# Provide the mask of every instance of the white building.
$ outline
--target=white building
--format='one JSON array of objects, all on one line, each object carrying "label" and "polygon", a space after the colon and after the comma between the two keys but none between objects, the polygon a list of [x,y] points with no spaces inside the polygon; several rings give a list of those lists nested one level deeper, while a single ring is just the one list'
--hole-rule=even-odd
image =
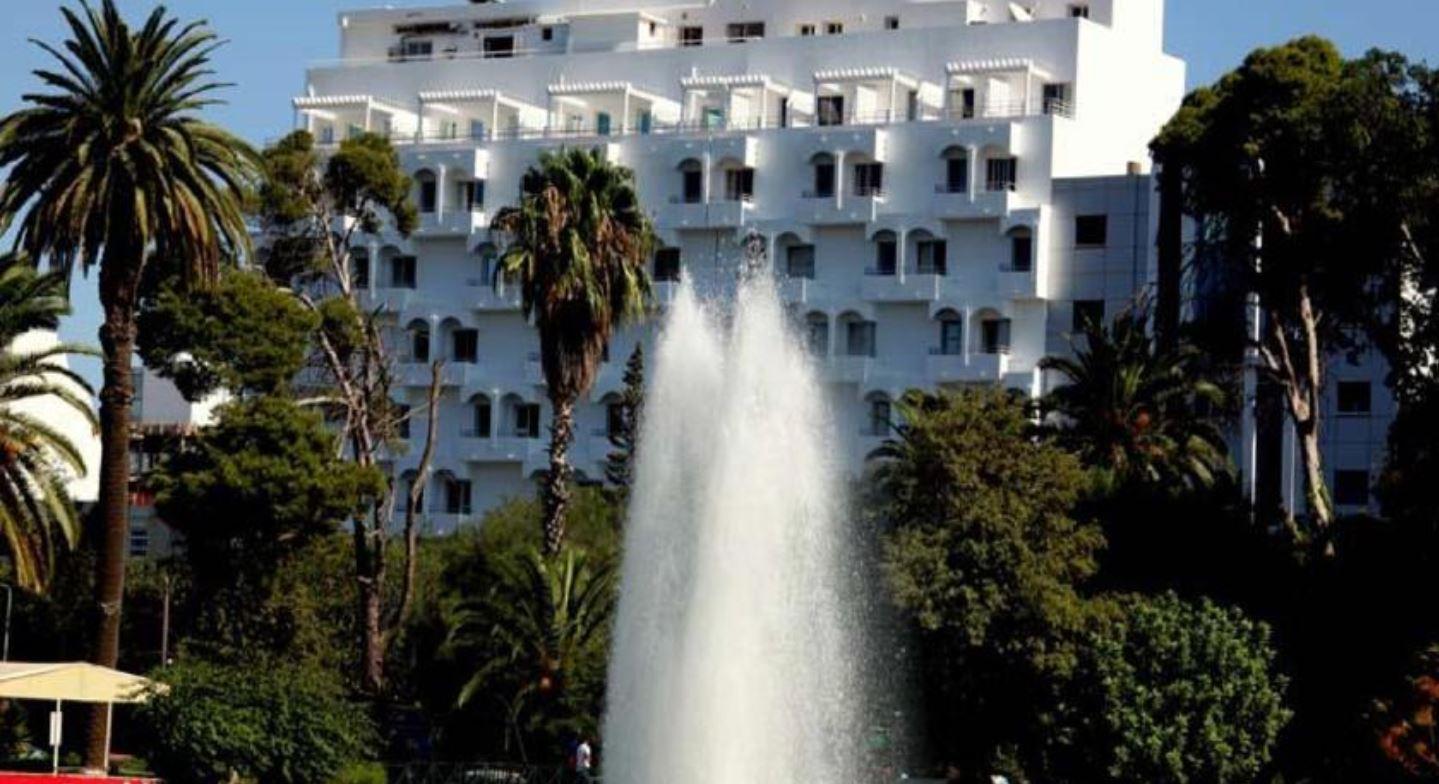
[{"label": "white building", "polygon": [[[387,233],[361,249],[368,292],[392,319],[410,406],[422,406],[431,358],[448,359],[435,475],[426,502],[432,532],[449,531],[505,497],[529,493],[546,460],[548,409],[532,333],[511,293],[489,287],[496,247],[487,227],[496,210],[517,196],[520,176],[542,150],[568,146],[600,147],[609,158],[633,169],[664,246],[653,261],[661,302],[671,295],[680,274],[715,292],[736,278],[743,237],[754,231],[765,237],[785,296],[823,361],[857,468],[882,437],[872,423],[888,419],[888,403],[908,388],[994,382],[1039,395],[1050,383],[1036,367],[1044,355],[1065,350],[1076,319],[1117,310],[1152,281],[1155,211],[1147,144],[1178,106],[1185,88],[1184,63],[1164,53],[1162,0],[775,0],[519,0],[343,13],[340,58],[310,68],[306,93],[295,99],[296,122],[327,146],[361,130],[389,135],[415,181],[422,226],[408,240]],[[577,468],[594,478],[607,451],[607,409],[633,345],[652,334],[643,327],[618,336],[597,386],[579,414]],[[401,476],[418,462],[419,443],[394,463]]]}]

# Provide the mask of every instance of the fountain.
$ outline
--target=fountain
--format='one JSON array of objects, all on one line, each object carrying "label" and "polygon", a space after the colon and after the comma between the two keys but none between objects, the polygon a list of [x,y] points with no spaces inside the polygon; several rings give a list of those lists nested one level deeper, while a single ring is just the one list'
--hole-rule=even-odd
[{"label": "fountain", "polygon": [[850,782],[859,780],[864,732],[860,641],[850,583],[841,454],[813,362],[792,333],[769,274],[751,272],[742,280],[727,318],[701,302],[689,284],[682,285],[661,333],[645,409],[640,456],[630,515],[604,729],[605,779],[609,784]]}]

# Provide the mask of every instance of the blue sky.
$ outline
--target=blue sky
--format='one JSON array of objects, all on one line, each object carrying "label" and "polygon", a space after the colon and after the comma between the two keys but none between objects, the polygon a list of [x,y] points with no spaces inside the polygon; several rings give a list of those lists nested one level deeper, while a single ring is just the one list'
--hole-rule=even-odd
[{"label": "blue sky", "polygon": [[[1189,62],[1191,86],[1207,83],[1237,63],[1249,50],[1311,32],[1334,39],[1347,53],[1357,54],[1371,47],[1394,48],[1414,58],[1439,63],[1439,0],[1168,0],[1166,50]],[[213,118],[258,144],[288,131],[292,118],[288,100],[303,88],[305,63],[334,56],[338,48],[337,15],[342,10],[381,5],[400,7],[438,5],[445,0],[172,0],[167,5],[182,18],[205,18],[230,42],[215,58],[221,78],[237,84],[227,95],[228,105],[214,109]],[[0,50],[7,53],[0,71],[0,113],[17,109],[22,93],[36,86],[30,70],[45,63],[45,55],[25,41],[32,36],[57,43],[66,33],[55,0],[3,0],[6,22],[0,29]],[[94,342],[98,318],[89,285],[76,286],[77,314],[63,330],[67,338]],[[117,0],[131,16],[149,12],[155,0]]]}]

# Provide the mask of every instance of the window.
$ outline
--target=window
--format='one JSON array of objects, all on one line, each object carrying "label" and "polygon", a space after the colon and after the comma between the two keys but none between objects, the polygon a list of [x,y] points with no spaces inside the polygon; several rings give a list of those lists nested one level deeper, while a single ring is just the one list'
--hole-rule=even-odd
[{"label": "window", "polygon": [[1334,477],[1334,499],[1336,504],[1340,506],[1368,506],[1370,499],[1370,480],[1369,473],[1365,470],[1336,470]]},{"label": "window", "polygon": [[685,26],[680,29],[680,46],[687,47],[702,46],[704,38],[703,26]]},{"label": "window", "polygon": [[787,128],[790,124],[790,99],[787,97],[782,97],[779,103],[779,116],[778,123],[780,128]]},{"label": "window", "polygon": [[430,357],[430,336],[428,328],[422,326],[412,329],[410,337],[410,361],[414,363],[428,362]]},{"label": "window", "polygon": [[900,18],[897,16],[887,16],[884,21],[884,30],[892,31],[900,29]]},{"label": "window", "polygon": [[1086,247],[1101,247],[1107,244],[1107,232],[1108,224],[1106,215],[1080,215],[1075,218],[1075,240],[1077,246]]},{"label": "window", "polygon": [[356,249],[351,251],[350,266],[350,275],[353,287],[360,289],[368,289],[370,285],[370,257],[368,251],[361,249]]},{"label": "window", "polygon": [[703,175],[702,166],[699,162],[691,160],[682,165],[682,196],[684,203],[689,204],[699,203],[703,201]]},{"label": "window", "polygon": [[482,140],[488,138],[488,128],[486,124],[483,120],[472,119],[470,122],[470,138],[476,140]]},{"label": "window", "polygon": [[658,32],[658,23],[651,21],[648,25],[648,32],[651,37],[655,36]]},{"label": "window", "polygon": [[892,404],[888,399],[876,398],[870,402],[869,420],[866,434],[873,436],[886,436],[890,434],[892,427]]},{"label": "window", "polygon": [[821,96],[817,99],[816,108],[817,124],[821,126],[832,126],[844,124],[844,96],[835,95],[829,96]]},{"label": "window", "polygon": [[515,436],[519,438],[535,439],[539,438],[540,428],[540,405],[520,403],[515,405]]},{"label": "window", "polygon": [[473,213],[483,211],[485,196],[485,180],[468,180],[458,184],[459,200],[465,211]]},{"label": "window", "polygon": [[966,153],[960,152],[953,152],[948,155],[946,161],[946,172],[945,189],[947,193],[956,194],[968,193],[969,187],[969,160]]},{"label": "window", "polygon": [[417,261],[415,256],[396,256],[391,261],[391,284],[393,288],[408,289],[415,289],[417,285]]},{"label": "window", "polygon": [[1012,191],[1016,189],[1017,177],[1017,159],[1013,157],[990,158],[987,162],[987,190],[991,192]]},{"label": "window", "polygon": [[541,29],[541,36],[542,40],[548,42],[554,40],[554,28],[546,26]]},{"label": "window", "polygon": [[894,235],[887,232],[876,238],[876,263],[872,274],[882,276],[893,276],[897,273],[898,253],[898,244]]},{"label": "window", "polygon": [[913,122],[918,120],[920,113],[919,92],[916,90],[911,90],[907,92],[905,121]]},{"label": "window", "polygon": [[1072,331],[1077,334],[1086,332],[1089,325],[1102,326],[1105,321],[1105,302],[1101,300],[1082,300],[1073,302],[1072,321]]},{"label": "window", "polygon": [[654,261],[654,279],[659,282],[677,282],[681,275],[681,251],[677,248],[661,248],[656,253]]},{"label": "window", "polygon": [[818,357],[827,356],[829,349],[829,323],[823,315],[810,316],[807,322],[806,341],[811,354]]},{"label": "window", "polygon": [[836,165],[834,159],[827,155],[815,158],[814,171],[815,179],[813,197],[818,198],[831,198],[835,195],[836,175]]},{"label": "window", "polygon": [[725,125],[725,116],[724,109],[720,107],[705,107],[702,112],[701,117],[701,127],[706,130],[711,129],[722,129]]},{"label": "window", "polygon": [[434,173],[423,171],[416,176],[419,188],[419,209],[421,213],[432,214],[437,211],[437,183]]},{"label": "window", "polygon": [[473,329],[460,329],[454,331],[452,338],[453,348],[453,358],[455,362],[472,364],[477,362],[478,348],[478,331]]},{"label": "window", "polygon": [[764,38],[765,34],[765,24],[761,22],[742,22],[740,23],[732,23],[727,26],[727,37],[731,43],[741,43],[751,40]]},{"label": "window", "polygon": [[610,403],[606,409],[606,428],[605,432],[608,437],[613,438],[618,436],[624,432],[626,419],[625,412],[625,405],[618,403]]},{"label": "window", "polygon": [[876,352],[876,323],[869,321],[855,321],[847,324],[846,354],[851,356],[874,357]]},{"label": "window", "polygon": [[1052,84],[1043,85],[1043,104],[1042,109],[1044,114],[1067,116],[1071,115],[1069,92],[1070,85],[1066,83]]},{"label": "window", "polygon": [[825,31],[826,35],[842,35],[844,31],[844,24],[841,22],[827,22],[825,25]]},{"label": "window", "polygon": [[433,42],[428,40],[409,40],[402,43],[402,51],[404,59],[426,59],[431,57],[433,53]]},{"label": "window", "polygon": [[331,125],[326,125],[320,128],[319,139],[319,143],[323,145],[335,144],[335,128]]},{"label": "window", "polygon": [[138,558],[146,556],[149,552],[150,540],[150,531],[142,525],[135,525],[130,528],[129,532],[128,553],[130,557]]},{"label": "window", "polygon": [[490,438],[492,431],[492,424],[493,412],[492,407],[488,399],[482,399],[473,406],[473,429],[469,436],[475,438]]},{"label": "window", "polygon": [[1366,415],[1372,412],[1372,388],[1369,381],[1340,381],[1337,386],[1337,397],[1338,413],[1346,415]]},{"label": "window", "polygon": [[985,319],[981,325],[981,351],[985,354],[1008,354],[1010,350],[1010,329],[1011,323],[1009,319]]},{"label": "window", "polygon": [[854,194],[860,197],[878,197],[883,195],[883,164],[876,162],[872,163],[860,163],[855,165],[854,170],[855,175]]},{"label": "window", "polygon": [[811,245],[797,245],[787,248],[787,263],[786,272],[789,278],[807,279],[812,280],[815,276],[815,248]]},{"label": "window", "polygon": [[515,50],[515,38],[510,36],[485,37],[483,44],[483,57],[488,58],[509,58],[514,56]]},{"label": "window", "polygon": [[598,112],[596,115],[596,133],[600,136],[607,136],[611,134],[612,122],[612,118],[610,114],[606,112]]},{"label": "window", "polygon": [[970,119],[976,117],[977,97],[977,93],[975,89],[971,88],[967,88],[960,91],[958,106],[956,111],[960,118],[965,119]]},{"label": "window", "polygon": [[396,432],[399,438],[406,440],[411,438],[412,406],[401,404],[395,404]]},{"label": "window", "polygon": [[805,24],[800,24],[798,30],[798,35],[801,37],[811,37],[816,35],[816,25],[811,23],[807,23]]},{"label": "window", "polygon": [[1027,232],[1016,232],[1011,237],[1011,255],[1009,271],[1016,272],[1030,272],[1033,268],[1033,237]]},{"label": "window", "polygon": [[754,193],[754,180],[755,170],[751,168],[729,169],[725,171],[725,197],[727,201],[749,201],[753,199]]},{"label": "window", "polygon": [[947,243],[943,240],[928,239],[917,242],[917,255],[916,266],[918,274],[943,275],[947,274]]},{"label": "window", "polygon": [[1082,18],[1086,19],[1090,18],[1090,8],[1088,4],[1073,4],[1069,6],[1069,15],[1074,18]]},{"label": "window", "polygon": [[472,513],[472,483],[468,480],[460,480],[451,478],[446,483],[446,513],[452,515],[468,515]]},{"label": "window", "polygon": [[940,353],[945,356],[961,356],[964,352],[963,338],[964,334],[963,322],[956,318],[946,318],[940,322]]}]

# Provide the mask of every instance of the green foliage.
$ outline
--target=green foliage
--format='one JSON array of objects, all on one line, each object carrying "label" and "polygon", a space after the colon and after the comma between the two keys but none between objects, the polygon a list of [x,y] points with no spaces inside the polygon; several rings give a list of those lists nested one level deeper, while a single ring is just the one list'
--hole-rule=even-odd
[{"label": "green foliage", "polygon": [[386,138],[366,132],[341,142],[338,152],[329,158],[325,172],[324,181],[327,191],[339,207],[339,213],[360,219],[364,233],[373,234],[379,230],[383,216],[388,215],[395,230],[403,236],[408,236],[418,224],[418,213],[411,200],[412,181],[400,164],[398,156]]},{"label": "green foliage", "polygon": [[165,688],[136,709],[135,719],[141,728],[146,755],[161,778],[176,784],[215,784],[239,778],[277,784],[327,784],[338,772],[364,759],[375,733],[364,709],[347,701],[338,684],[330,675],[311,669],[298,668],[281,661],[269,661],[257,666],[234,667],[200,662],[178,664],[153,675]]},{"label": "green foliage", "polygon": [[325,426],[320,415],[282,398],[264,396],[224,406],[215,426],[205,431],[189,446],[167,460],[153,478],[159,514],[185,535],[184,551],[201,601],[205,603],[221,640],[240,647],[254,642],[253,635],[269,636],[270,631],[249,628],[253,614],[271,594],[282,567],[311,543],[335,532],[339,524],[352,517],[384,488],[379,472],[339,459],[334,436]]},{"label": "green foliage", "polygon": [[373,762],[351,764],[330,780],[329,784],[388,784],[388,774],[383,765]]},{"label": "green foliage", "polygon": [[1058,372],[1063,381],[1040,404],[1050,419],[1059,444],[1076,454],[1089,465],[1111,474],[1119,484],[1138,483],[1177,492],[1209,488],[1232,473],[1219,423],[1200,412],[1202,404],[1218,411],[1225,397],[1217,385],[1199,375],[1200,350],[1189,345],[1166,351],[1160,350],[1148,329],[1147,312],[1133,308],[1118,315],[1110,325],[1087,322],[1073,343],[1074,357],[1046,357],[1040,367]]},{"label": "green foliage", "polygon": [[937,750],[973,769],[990,768],[1010,748],[1036,755],[1046,744],[1055,686],[1074,665],[1076,646],[1093,612],[1081,599],[1077,587],[1094,574],[1103,539],[1096,527],[1076,522],[1069,514],[1084,484],[1084,473],[1075,457],[1032,438],[1023,404],[1004,392],[970,390],[936,396],[909,393],[899,406],[904,425],[882,449],[874,470],[877,515],[893,528],[884,547],[885,569],[893,597],[921,630],[930,731]]},{"label": "green foliage", "polygon": [[197,401],[222,388],[238,393],[280,394],[289,388],[290,382],[305,364],[311,334],[317,326],[317,317],[289,293],[275,287],[269,280],[255,273],[228,270],[215,288],[183,293],[171,282],[144,303],[138,318],[140,333],[139,353],[148,366],[172,381],[188,400]]},{"label": "green foliage", "polygon": [[623,380],[625,385],[618,404],[621,408],[620,427],[608,436],[614,450],[607,455],[605,465],[605,477],[611,488],[612,496],[623,509],[626,504],[633,481],[645,391],[644,356],[642,344],[637,344],[627,362]]},{"label": "green foliage", "polygon": [[1121,601],[1122,615],[1090,636],[1075,676],[1069,718],[1077,724],[1078,751],[1087,759],[1073,781],[1111,781],[1123,784],[1244,784],[1255,781],[1270,761],[1278,736],[1292,715],[1283,703],[1288,680],[1277,672],[1268,626],[1251,620],[1238,610],[1221,608],[1207,601],[1189,603],[1171,593],[1152,598],[1132,597]]},{"label": "green foliage", "polygon": [[94,392],[83,378],[58,365],[69,355],[94,355],[94,350],[63,344],[35,350],[15,350],[14,339],[33,329],[52,329],[69,310],[64,275],[39,275],[22,259],[10,255],[0,261],[0,537],[19,586],[29,590],[44,590],[51,579],[57,550],[74,547],[80,535],[80,521],[65,484],[70,476],[83,476],[97,466],[87,466],[76,445],[46,417],[38,416],[34,406],[44,400],[60,405],[91,426],[99,425],[89,403]]}]

